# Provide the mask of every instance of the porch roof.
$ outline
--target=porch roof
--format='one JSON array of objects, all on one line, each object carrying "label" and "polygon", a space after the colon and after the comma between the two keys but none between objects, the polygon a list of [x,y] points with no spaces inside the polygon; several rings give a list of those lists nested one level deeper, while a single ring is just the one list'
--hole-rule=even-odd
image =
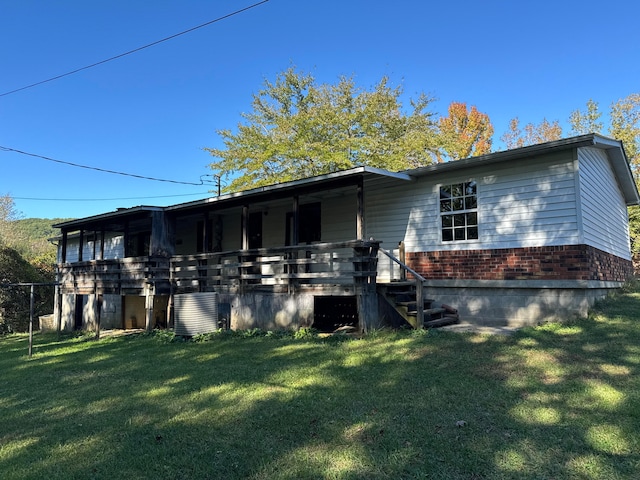
[{"label": "porch roof", "polygon": [[411,181],[415,178],[405,172],[392,172],[372,167],[362,166],[346,170],[303,179],[265,186],[245,191],[230,193],[179,204],[164,207],[140,206],[119,209],[111,212],[54,224],[54,228],[70,231],[94,225],[117,224],[121,223],[128,218],[135,218],[155,211],[176,212],[215,207],[226,208],[240,205],[279,199],[300,194],[305,194],[342,188],[346,186],[354,186],[366,178],[379,177],[393,178],[403,181]]}]

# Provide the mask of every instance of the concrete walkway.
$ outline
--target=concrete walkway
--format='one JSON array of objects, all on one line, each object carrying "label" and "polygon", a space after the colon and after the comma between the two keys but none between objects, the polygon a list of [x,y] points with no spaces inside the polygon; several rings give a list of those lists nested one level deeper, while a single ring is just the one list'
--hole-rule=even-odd
[{"label": "concrete walkway", "polygon": [[438,328],[438,330],[442,330],[454,332],[465,333],[490,334],[493,335],[511,335],[518,330],[518,328],[505,326],[499,326],[495,327],[489,326],[475,325],[467,323],[459,323]]}]

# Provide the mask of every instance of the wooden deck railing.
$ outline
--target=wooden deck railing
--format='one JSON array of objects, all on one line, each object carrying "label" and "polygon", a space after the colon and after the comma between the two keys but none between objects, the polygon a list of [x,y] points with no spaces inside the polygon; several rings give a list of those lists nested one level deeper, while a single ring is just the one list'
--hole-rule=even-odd
[{"label": "wooden deck railing", "polygon": [[249,288],[257,288],[292,291],[301,288],[332,286],[352,286],[356,289],[375,288],[379,242],[355,240],[344,242],[242,250],[191,255],[177,255],[171,258],[157,257],[139,257],[119,259],[95,260],[58,265],[58,278],[61,285],[61,293],[90,294],[94,293],[119,294],[128,292],[141,294],[148,284],[170,283],[175,291],[196,291],[201,290],[238,291]]},{"label": "wooden deck railing", "polygon": [[177,290],[215,289],[221,291],[241,291],[248,288],[266,288],[274,290],[293,290],[304,287],[330,285],[352,285],[359,289],[367,285],[375,285],[378,242],[355,241],[256,249],[174,256],[171,260],[171,282]]},{"label": "wooden deck railing", "polygon": [[93,294],[93,293],[120,294],[129,291],[142,293],[147,284],[154,283],[161,281],[168,282],[170,275],[170,266],[169,259],[162,257],[148,257],[144,256],[119,259],[95,260],[63,264],[58,266],[58,279],[62,293]]}]

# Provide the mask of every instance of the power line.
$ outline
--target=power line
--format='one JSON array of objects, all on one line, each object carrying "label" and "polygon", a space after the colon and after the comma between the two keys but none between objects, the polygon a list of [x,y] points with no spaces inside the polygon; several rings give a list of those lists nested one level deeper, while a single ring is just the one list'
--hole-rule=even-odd
[{"label": "power line", "polygon": [[168,198],[192,196],[203,196],[210,195],[212,192],[200,192],[202,193],[184,194],[170,195],[152,196],[130,197],[95,198],[46,198],[24,197],[20,197],[10,196],[14,200],[37,201],[54,201],[75,202],[84,201],[88,202],[97,201],[115,201],[134,200],[153,199]]},{"label": "power line", "polygon": [[126,56],[167,41],[228,18],[268,2],[270,0],[264,0],[259,2],[215,19],[191,28],[173,35],[164,38],[134,49],[106,59],[100,61],[51,78],[44,80],[25,86],[0,94],[0,97],[6,96],[30,88],[59,79],[79,72]]},{"label": "power line", "polygon": [[45,160],[66,165],[97,171],[105,173],[113,174],[147,180],[171,183],[178,184],[200,186],[206,183],[213,183],[209,180],[205,181],[202,177],[207,176],[214,176],[212,175],[201,175],[199,183],[179,181],[175,180],[158,178],[145,176],[95,167],[75,163],[56,159],[7,147],[0,146],[0,150],[8,152],[12,152]]}]

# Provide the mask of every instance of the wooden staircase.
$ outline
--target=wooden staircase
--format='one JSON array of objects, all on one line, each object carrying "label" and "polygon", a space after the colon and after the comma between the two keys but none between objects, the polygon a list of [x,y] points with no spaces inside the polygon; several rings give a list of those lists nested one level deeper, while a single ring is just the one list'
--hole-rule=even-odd
[{"label": "wooden staircase", "polygon": [[[419,328],[417,296],[416,286],[415,282],[399,282],[381,283],[378,284],[378,292],[390,308],[391,316],[395,315],[395,318],[389,318],[389,324],[397,326],[405,326],[409,325],[413,328]],[[436,328],[457,323],[459,322],[458,310],[447,305],[438,303],[433,299],[423,298],[423,319],[422,328]]]}]

